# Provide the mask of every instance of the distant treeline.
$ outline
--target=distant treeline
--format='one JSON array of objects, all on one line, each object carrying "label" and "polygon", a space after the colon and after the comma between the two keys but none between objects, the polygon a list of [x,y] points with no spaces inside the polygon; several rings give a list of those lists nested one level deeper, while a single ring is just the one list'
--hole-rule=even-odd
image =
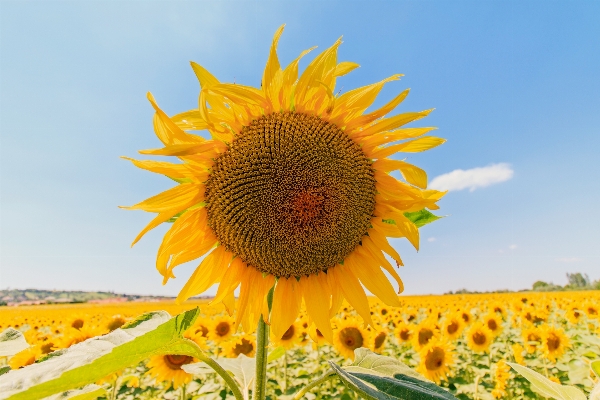
[{"label": "distant treeline", "polygon": [[[591,281],[587,274],[577,273],[566,273],[568,283],[564,286],[557,285],[551,282],[550,283],[539,280],[534,283],[531,289],[523,289],[516,292],[525,292],[531,291],[538,292],[563,291],[599,290],[600,290],[600,280]],[[466,289],[460,289],[460,290],[448,292],[444,294],[471,294],[494,293],[506,293],[515,292],[507,289],[492,291],[481,292],[477,291],[470,291]]]}]

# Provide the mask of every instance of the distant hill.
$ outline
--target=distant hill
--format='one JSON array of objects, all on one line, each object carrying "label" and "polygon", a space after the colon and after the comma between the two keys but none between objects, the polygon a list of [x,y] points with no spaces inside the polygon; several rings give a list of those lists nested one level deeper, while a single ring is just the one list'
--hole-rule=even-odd
[{"label": "distant hill", "polygon": [[2,289],[0,292],[0,305],[16,305],[39,304],[72,303],[101,302],[143,301],[147,300],[150,301],[173,299],[173,297],[159,296],[149,296],[120,294],[112,292],[97,292],[75,291],[46,290],[34,289]]}]

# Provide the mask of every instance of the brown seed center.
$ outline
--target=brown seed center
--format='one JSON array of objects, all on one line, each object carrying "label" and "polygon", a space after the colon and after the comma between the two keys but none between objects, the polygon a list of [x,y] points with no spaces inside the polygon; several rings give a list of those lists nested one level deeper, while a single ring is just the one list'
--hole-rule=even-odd
[{"label": "brown seed center", "polygon": [[426,355],[425,365],[427,369],[431,371],[436,370],[442,367],[444,362],[445,352],[442,348],[438,347],[434,347]]},{"label": "brown seed center", "polygon": [[175,370],[180,370],[182,365],[190,363],[194,360],[191,356],[181,355],[165,355],[163,359],[164,359],[165,363],[170,369]]},{"label": "brown seed center", "polygon": [[206,184],[206,199],[209,225],[223,246],[259,271],[281,277],[298,277],[324,271],[342,261],[358,245],[370,226],[375,206],[375,180],[371,160],[366,157],[359,146],[338,127],[316,116],[287,112],[264,115],[242,129],[225,152],[216,158]]},{"label": "brown seed center", "polygon": [[480,332],[475,332],[472,337],[474,343],[478,345],[482,345],[486,343],[487,338],[485,334]]},{"label": "brown seed center", "polygon": [[364,341],[363,337],[361,333],[358,329],[351,327],[346,327],[339,332],[339,336],[342,343],[349,349],[354,350],[357,348],[362,347]]}]

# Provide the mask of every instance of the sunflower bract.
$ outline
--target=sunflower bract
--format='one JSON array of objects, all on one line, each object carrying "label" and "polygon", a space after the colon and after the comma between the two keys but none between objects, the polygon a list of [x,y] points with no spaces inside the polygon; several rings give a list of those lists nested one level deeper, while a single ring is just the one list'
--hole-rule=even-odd
[{"label": "sunflower bract", "polygon": [[[398,80],[400,75],[335,96],[336,79],[356,68],[357,64],[336,60],[340,39],[312,60],[300,75],[297,62],[311,50],[304,52],[286,67],[281,66],[276,53],[283,26],[275,33],[260,88],[221,82],[199,64],[191,63],[201,87],[198,107],[170,117],[161,110],[152,96],[147,96],[155,110],[154,131],[164,147],[141,151],[142,154],[176,157],[180,163],[131,160],[136,166],[174,179],[180,184],[129,208],[153,212],[156,216],[134,241],[161,223],[174,220],[158,251],[156,267],[166,282],[175,276],[173,271],[178,265],[204,257],[177,297],[180,302],[204,292],[214,284],[220,283],[215,302],[222,302],[230,313],[237,307],[236,322],[247,332],[253,331],[261,314],[267,316],[266,294],[276,284],[270,324],[275,337],[282,337],[295,320],[303,302],[311,320],[328,341],[334,340],[330,320],[345,298],[368,324],[373,325],[364,287],[391,307],[400,305],[397,294],[403,290],[401,278],[384,254],[402,266],[400,256],[389,244],[388,237],[405,237],[418,250],[419,230],[403,213],[435,208],[444,193],[427,189],[427,174],[421,169],[403,161],[388,159],[394,153],[426,151],[443,143],[443,139],[425,135],[435,128],[403,128],[407,124],[427,116],[431,109],[388,116],[408,95],[405,90],[378,110],[367,112],[386,82]],[[207,129],[211,138],[207,140],[190,132]],[[399,289],[395,289],[386,276],[384,270],[394,278]],[[405,180],[398,180],[389,174],[398,170]],[[237,306],[233,294],[239,287],[239,301]]]}]

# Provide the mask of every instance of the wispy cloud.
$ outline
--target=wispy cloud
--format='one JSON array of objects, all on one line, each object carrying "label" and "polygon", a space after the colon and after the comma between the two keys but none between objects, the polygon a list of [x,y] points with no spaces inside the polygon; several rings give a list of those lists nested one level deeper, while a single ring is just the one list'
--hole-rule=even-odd
[{"label": "wispy cloud", "polygon": [[434,189],[441,190],[456,191],[468,188],[471,192],[478,188],[486,187],[491,185],[509,180],[513,177],[514,171],[508,163],[499,163],[483,167],[479,167],[466,170],[458,169],[448,173],[435,177],[431,182],[429,186]]},{"label": "wispy cloud", "polygon": [[428,242],[432,242],[436,241],[436,238],[434,237],[430,237],[426,240],[428,240]]},{"label": "wispy cloud", "polygon": [[556,261],[564,263],[573,263],[583,261],[583,259],[575,257],[565,257],[561,258],[557,258]]}]

